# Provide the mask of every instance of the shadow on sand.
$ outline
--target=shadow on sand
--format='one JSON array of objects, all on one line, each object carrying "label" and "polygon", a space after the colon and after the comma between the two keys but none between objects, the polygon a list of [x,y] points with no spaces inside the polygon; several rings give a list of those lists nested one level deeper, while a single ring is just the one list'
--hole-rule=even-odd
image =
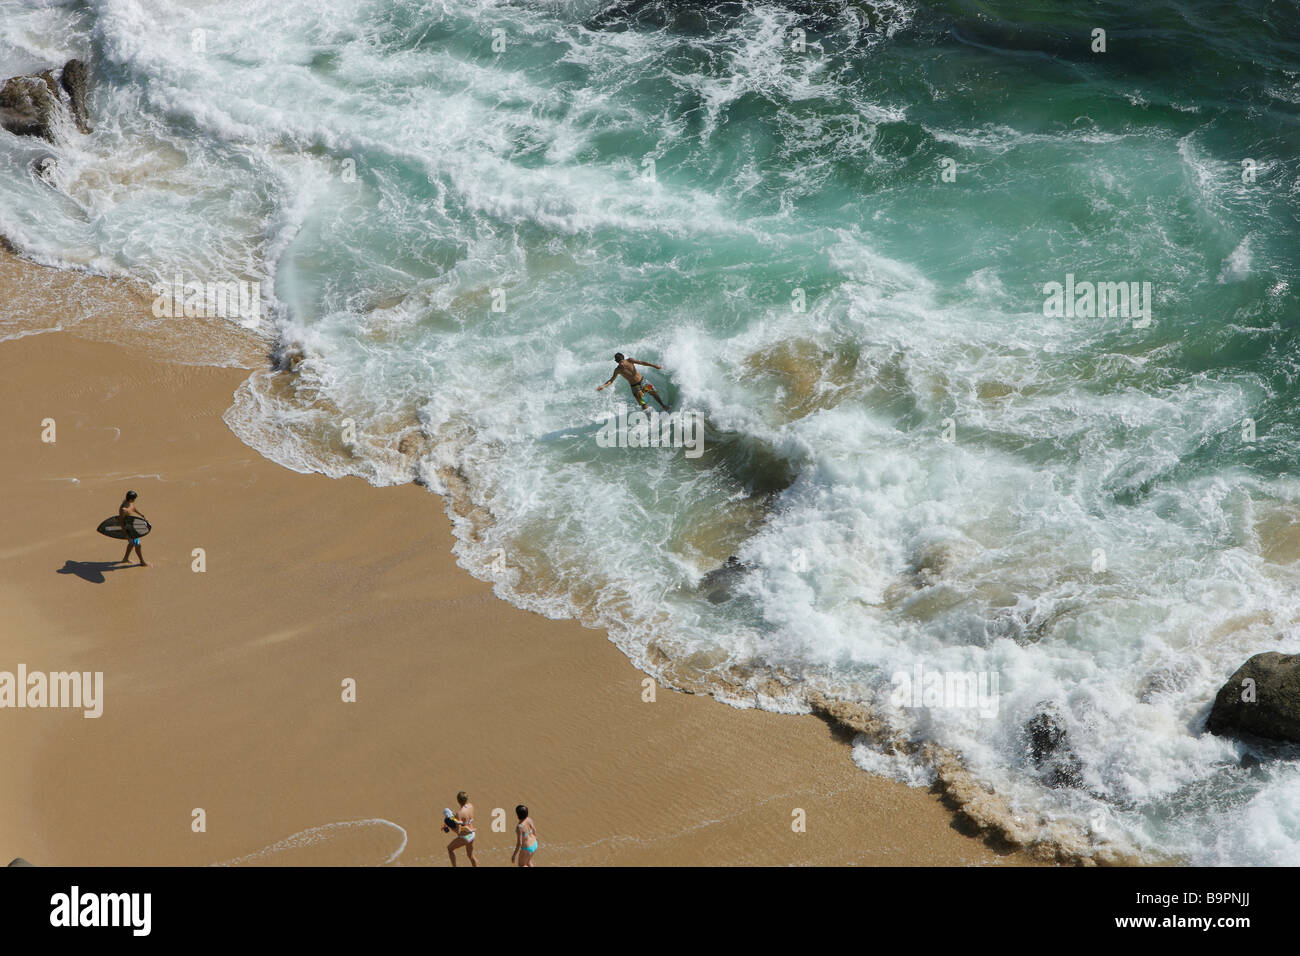
[{"label": "shadow on sand", "polygon": [[62,568],[57,569],[57,573],[75,575],[91,583],[105,583],[105,572],[138,567],[138,564],[124,564],[120,562],[106,562],[102,561],[92,562],[84,562],[67,560]]}]

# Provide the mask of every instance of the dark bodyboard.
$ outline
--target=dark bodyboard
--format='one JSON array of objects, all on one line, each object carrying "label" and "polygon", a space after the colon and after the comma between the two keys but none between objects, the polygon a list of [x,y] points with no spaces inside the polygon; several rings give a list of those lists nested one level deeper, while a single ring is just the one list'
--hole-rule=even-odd
[{"label": "dark bodyboard", "polygon": [[143,537],[150,532],[151,526],[145,519],[139,516],[128,516],[127,520],[132,530],[129,534],[122,528],[120,516],[114,515],[101,522],[97,528],[97,532],[108,537],[123,540],[130,538]]}]

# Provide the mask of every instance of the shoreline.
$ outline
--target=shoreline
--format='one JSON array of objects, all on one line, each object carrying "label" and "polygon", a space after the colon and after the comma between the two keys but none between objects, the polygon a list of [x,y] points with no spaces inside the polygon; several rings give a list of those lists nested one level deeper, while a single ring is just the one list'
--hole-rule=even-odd
[{"label": "shoreline", "polygon": [[[1033,865],[1026,852],[992,848],[980,835],[966,835],[939,795],[867,774],[851,763],[847,735],[822,718],[739,709],[658,686],[653,704],[642,700],[647,678],[600,632],[508,606],[455,562],[444,500],[413,484],[386,488],[286,470],[239,442],[222,420],[234,390],[265,357],[265,343],[245,335],[240,368],[181,363],[205,358],[192,320],[159,324],[127,282],[47,269],[0,252],[0,283],[47,329],[50,314],[96,312],[70,327],[0,342],[0,373],[16,397],[5,423],[6,498],[20,502],[33,534],[6,548],[5,602],[9,612],[0,669],[104,671],[104,714],[92,720],[65,710],[0,710],[12,729],[0,737],[7,784],[0,786],[0,849],[40,865],[201,865],[214,863],[447,865],[440,811],[464,788],[477,806],[480,863],[508,865],[513,833],[492,831],[493,809],[529,803],[542,839],[536,865]],[[130,486],[155,530],[143,543],[148,569],[113,567],[123,544],[93,534]],[[360,516],[361,534],[341,533],[338,515]],[[57,441],[41,443],[41,421],[57,422]],[[340,686],[354,679],[357,702],[343,703]],[[806,833],[791,829],[796,810],[807,813]],[[206,831],[192,829],[201,808]]]}]

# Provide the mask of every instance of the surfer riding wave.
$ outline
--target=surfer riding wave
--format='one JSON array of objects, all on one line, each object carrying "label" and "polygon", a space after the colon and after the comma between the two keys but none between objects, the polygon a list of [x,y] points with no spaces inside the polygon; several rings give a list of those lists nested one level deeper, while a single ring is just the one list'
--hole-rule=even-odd
[{"label": "surfer riding wave", "polygon": [[598,392],[612,384],[620,375],[627,380],[634,396],[642,411],[646,411],[648,406],[644,396],[650,394],[665,412],[669,411],[668,406],[663,402],[653,384],[634,367],[639,365],[662,370],[662,367],[656,364],[625,357],[622,353],[615,353],[616,369],[608,381],[596,388]]}]

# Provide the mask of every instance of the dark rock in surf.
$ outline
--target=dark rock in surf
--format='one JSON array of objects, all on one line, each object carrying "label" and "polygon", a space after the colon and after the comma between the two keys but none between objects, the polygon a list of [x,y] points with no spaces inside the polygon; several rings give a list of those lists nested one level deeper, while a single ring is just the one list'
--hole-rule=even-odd
[{"label": "dark rock in surf", "polygon": [[1068,787],[1078,787],[1082,785],[1082,764],[1071,746],[1064,720],[1054,703],[1044,702],[1039,705],[1037,713],[1025,725],[1022,731],[1026,745],[1026,751],[1030,761],[1040,772],[1046,783],[1053,788]]},{"label": "dark rock in surf", "polygon": [[47,71],[40,74],[21,76],[10,78],[0,88],[0,125],[15,135],[34,136],[53,142],[59,107],[59,90],[52,73]]},{"label": "dark rock in surf", "polygon": [[64,66],[57,81],[52,71],[13,77],[0,86],[0,126],[16,135],[31,136],[54,142],[61,111],[65,104],[62,93],[67,93],[66,106],[77,129],[84,134],[92,131],[88,123],[88,105],[90,78],[88,67],[82,60],[71,59]]},{"label": "dark rock in surf", "polygon": [[709,572],[701,579],[698,588],[701,595],[712,604],[727,603],[734,595],[732,589],[742,575],[753,568],[732,555],[728,558],[724,565]]},{"label": "dark rock in surf", "polygon": [[60,75],[60,84],[67,93],[73,118],[79,131],[83,133],[89,133],[93,130],[88,124],[88,102],[90,81],[89,70],[85,63],[78,59],[71,59],[65,65]]},{"label": "dark rock in surf", "polygon": [[1217,735],[1239,735],[1243,733],[1274,740],[1300,743],[1300,655],[1286,655],[1276,652],[1267,652],[1252,656],[1230,677],[1217,694],[1207,722],[1207,730]]},{"label": "dark rock in surf", "polygon": [[54,156],[46,155],[33,161],[32,166],[33,172],[43,181],[50,185],[54,185],[55,181],[54,178],[57,162]]}]

